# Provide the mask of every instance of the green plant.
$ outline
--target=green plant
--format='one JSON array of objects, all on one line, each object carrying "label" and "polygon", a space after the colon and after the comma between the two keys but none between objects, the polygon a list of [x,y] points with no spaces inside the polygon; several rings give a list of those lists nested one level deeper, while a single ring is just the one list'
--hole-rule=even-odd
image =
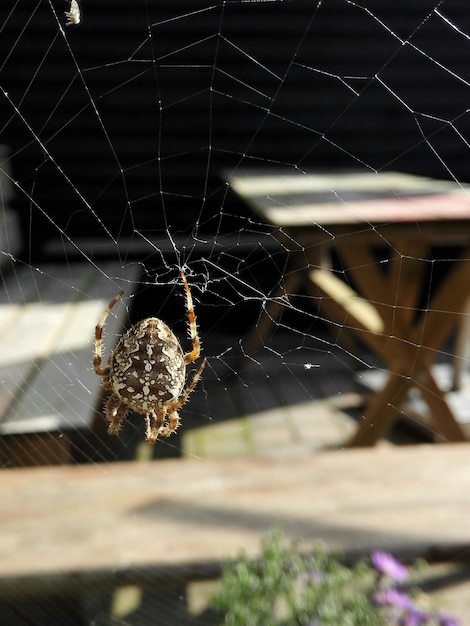
[{"label": "green plant", "polygon": [[243,556],[235,561],[226,563],[211,605],[220,613],[223,626],[393,626],[456,626],[457,622],[452,618],[436,613],[429,613],[418,607],[412,596],[402,590],[400,586],[408,575],[408,571],[389,554],[375,551],[368,561],[362,561],[351,567],[344,567],[336,557],[317,546],[308,556],[300,554],[295,543],[286,545],[280,530],[276,528],[262,540],[261,558],[256,559]]}]

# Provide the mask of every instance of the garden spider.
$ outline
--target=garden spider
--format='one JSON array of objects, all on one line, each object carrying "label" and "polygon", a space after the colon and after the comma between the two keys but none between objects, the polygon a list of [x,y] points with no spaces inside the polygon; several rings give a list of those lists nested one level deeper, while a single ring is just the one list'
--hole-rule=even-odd
[{"label": "garden spider", "polygon": [[180,275],[185,289],[187,314],[192,345],[192,350],[185,355],[177,338],[168,326],[160,318],[150,317],[137,323],[121,336],[115,348],[110,354],[106,367],[101,366],[103,326],[111,310],[123,294],[123,290],[110,302],[96,325],[93,362],[95,373],[102,378],[103,388],[112,392],[105,406],[105,416],[109,423],[108,434],[117,435],[129,409],[146,416],[146,440],[153,445],[158,437],[167,437],[179,427],[178,409],[184,404],[196,385],[207,362],[205,358],[190,382],[184,387],[185,382],[186,366],[198,359],[200,352],[200,340],[197,332],[196,321],[191,293],[184,273],[181,270]]}]

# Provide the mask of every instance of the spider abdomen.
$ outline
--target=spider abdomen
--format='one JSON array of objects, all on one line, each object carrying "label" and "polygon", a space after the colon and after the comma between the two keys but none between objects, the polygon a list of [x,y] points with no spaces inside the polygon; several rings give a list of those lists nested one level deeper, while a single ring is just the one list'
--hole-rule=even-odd
[{"label": "spider abdomen", "polygon": [[147,413],[174,402],[180,395],[183,389],[185,380],[185,369],[184,356],[180,343],[169,327],[160,319],[152,317],[135,324],[122,336],[112,354],[109,373],[109,382],[113,391],[123,403],[140,413]]}]

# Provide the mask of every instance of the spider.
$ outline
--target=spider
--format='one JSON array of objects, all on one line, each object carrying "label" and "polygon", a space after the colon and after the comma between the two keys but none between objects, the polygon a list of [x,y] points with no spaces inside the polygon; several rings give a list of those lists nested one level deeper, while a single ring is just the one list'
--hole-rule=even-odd
[{"label": "spider", "polygon": [[197,384],[206,363],[205,358],[190,382],[184,388],[186,366],[198,359],[200,352],[200,340],[197,332],[196,321],[191,293],[184,273],[181,270],[180,275],[185,289],[187,316],[192,344],[192,350],[185,354],[178,340],[170,328],[161,319],[154,317],[147,318],[137,323],[121,336],[115,348],[110,354],[106,367],[101,366],[103,326],[111,310],[125,292],[120,292],[107,306],[97,324],[95,332],[93,365],[96,374],[102,378],[103,389],[111,392],[105,407],[105,416],[109,423],[108,434],[117,435],[129,409],[146,416],[146,439],[152,446],[159,437],[168,437],[179,427],[179,417],[177,411],[185,402]]}]

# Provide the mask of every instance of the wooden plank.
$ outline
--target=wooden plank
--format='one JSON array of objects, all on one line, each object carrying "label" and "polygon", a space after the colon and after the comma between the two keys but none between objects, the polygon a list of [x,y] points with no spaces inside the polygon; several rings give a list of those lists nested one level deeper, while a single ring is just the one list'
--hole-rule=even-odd
[{"label": "wooden plank", "polygon": [[301,241],[306,247],[321,243],[334,243],[354,237],[356,245],[366,242],[379,247],[401,240],[406,236],[438,246],[448,244],[461,244],[468,241],[470,225],[470,201],[467,188],[450,181],[444,181],[395,172],[336,171],[328,173],[312,170],[302,174],[286,168],[240,169],[234,176],[226,175],[230,186],[249,207],[265,222],[288,231],[297,242]]},{"label": "wooden plank", "polygon": [[[13,581],[20,583],[24,593],[30,583],[39,586],[52,578],[59,584],[67,584],[73,572],[74,584],[93,572],[149,568],[169,576],[174,568],[182,573],[191,571],[198,563],[217,562],[228,556],[236,556],[242,549],[252,554],[258,553],[260,536],[274,524],[281,524],[287,536],[299,538],[304,549],[322,540],[329,548],[366,553],[377,548],[402,552],[423,553],[433,548],[444,552],[468,542],[470,529],[470,444],[436,445],[334,451],[296,457],[225,459],[200,461],[175,459],[148,462],[1,470],[0,475],[0,593],[11,593]],[[462,552],[462,558],[468,558],[468,550]]]},{"label": "wooden plank", "polygon": [[368,301],[363,298],[342,280],[337,277],[329,269],[318,268],[309,271],[309,279],[328,297],[338,304],[345,313],[353,318],[355,322],[361,328],[375,335],[383,334],[384,328],[383,321],[378,313],[376,308]]},{"label": "wooden plank", "polygon": [[287,228],[303,226],[309,227],[322,226],[334,228],[335,225],[358,224],[406,223],[468,220],[470,213],[470,200],[468,190],[452,182],[435,180],[396,172],[343,172],[331,173],[309,172],[305,174],[291,172],[264,173],[240,172],[230,180],[230,186],[270,223]]},{"label": "wooden plank", "polygon": [[438,193],[454,191],[463,188],[458,184],[453,182],[433,179],[400,172],[386,171],[378,173],[358,170],[328,172],[320,171],[296,172],[291,168],[265,169],[261,168],[251,169],[238,168],[235,175],[231,177],[229,172],[225,172],[231,187],[243,197],[269,196],[302,197],[316,195],[317,199],[329,199],[330,203],[341,204],[341,197],[354,201],[369,199],[372,195],[375,199],[389,196],[408,195]]},{"label": "wooden plank", "polygon": [[[94,373],[91,365],[93,346],[94,326],[104,308],[120,288],[109,277],[118,276],[120,280],[131,281],[136,278],[137,273],[134,267],[123,268],[117,263],[103,265],[100,270],[89,265],[47,266],[37,274],[27,267],[17,275],[17,281],[0,292],[0,302],[7,302],[0,309],[4,324],[0,331],[0,374],[5,382],[0,393],[0,407],[4,413],[0,427],[0,434],[36,433],[90,426],[95,414],[96,402],[100,392],[101,381]],[[111,337],[121,329],[127,308],[121,306],[109,316],[108,332]]]},{"label": "wooden plank", "polygon": [[0,438],[0,467],[27,467],[43,465],[46,466],[59,465],[72,462],[72,445],[70,438],[58,432],[41,432],[35,433],[28,432],[28,433],[9,436],[4,436]]},{"label": "wooden plank", "polygon": [[3,283],[0,293],[0,344],[2,348],[0,355],[0,374],[3,384],[0,393],[0,415],[3,420],[20,393],[28,377],[34,371],[34,357],[41,353],[43,347],[49,336],[47,324],[43,324],[37,308],[33,304],[41,291],[47,298],[47,277],[45,273],[36,273],[33,268],[12,266],[12,271],[3,277]]}]

